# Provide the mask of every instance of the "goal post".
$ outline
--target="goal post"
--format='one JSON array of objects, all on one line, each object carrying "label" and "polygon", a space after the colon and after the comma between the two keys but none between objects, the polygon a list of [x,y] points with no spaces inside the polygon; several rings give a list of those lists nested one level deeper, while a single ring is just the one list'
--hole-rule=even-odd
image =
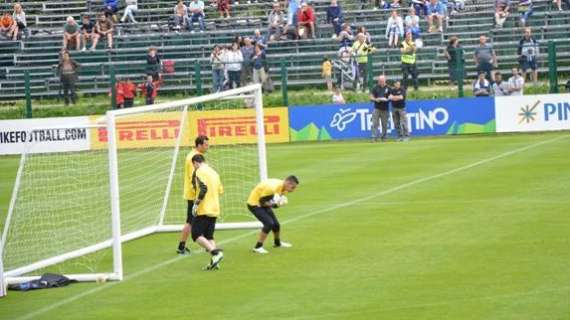
[{"label": "goal post", "polygon": [[[215,227],[220,230],[261,228],[261,224],[247,211],[246,202],[249,192],[259,180],[267,178],[267,161],[262,94],[260,85],[251,85],[213,94],[148,106],[108,111],[104,117],[90,118],[90,122],[65,126],[32,129],[37,131],[54,130],[81,130],[90,142],[84,149],[52,151],[34,142],[25,143],[0,244],[0,284],[10,284],[37,279],[44,272],[60,273],[78,281],[123,280],[123,262],[122,243],[159,232],[173,232],[181,230],[186,219],[187,203],[183,197],[184,163],[197,135],[209,135],[210,148],[205,156],[207,161],[220,174],[225,191],[221,199],[222,214]],[[0,285],[1,296],[5,285]]]},{"label": "goal post", "polygon": [[[120,233],[112,234],[108,179],[106,165],[108,161],[107,150],[90,150],[88,144],[89,132],[105,126],[98,124],[79,123],[62,126],[49,126],[31,129],[26,132],[26,142],[21,157],[0,243],[0,276],[4,277],[4,284],[11,284],[38,279],[40,272],[53,272],[64,273],[71,279],[79,281],[120,280],[122,276],[119,271],[100,263],[104,256],[103,249],[113,247],[120,250]],[[69,135],[83,139],[84,144],[75,145],[71,148],[64,142],[58,145],[60,139]],[[47,148],[42,142],[48,140],[54,141]]]}]

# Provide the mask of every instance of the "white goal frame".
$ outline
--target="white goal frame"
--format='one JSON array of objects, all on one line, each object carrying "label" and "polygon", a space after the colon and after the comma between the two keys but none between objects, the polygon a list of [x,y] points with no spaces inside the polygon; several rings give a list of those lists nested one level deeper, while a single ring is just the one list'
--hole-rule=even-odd
[{"label": "white goal frame", "polygon": [[[65,274],[71,279],[78,281],[122,280],[124,276],[122,257],[122,243],[159,232],[174,232],[182,230],[184,224],[176,225],[164,225],[164,218],[170,190],[174,177],[176,164],[182,138],[182,130],[179,130],[179,135],[173,152],[172,165],[169,176],[164,201],[162,207],[158,224],[125,234],[121,234],[121,217],[120,194],[116,134],[116,117],[162,110],[183,106],[181,126],[185,123],[189,106],[216,100],[241,99],[252,99],[256,113],[258,164],[259,168],[259,178],[262,180],[268,178],[267,167],[262,92],[261,85],[256,84],[213,94],[147,106],[108,111],[105,116],[99,119],[97,124],[80,126],[76,127],[106,128],[108,140],[109,183],[112,220],[112,237],[105,241],[83,248],[52,257],[12,270],[3,270],[3,257],[4,247],[18,192],[24,164],[26,159],[26,153],[22,154],[4,230],[0,244],[0,298],[5,293],[5,284],[13,284],[38,279],[40,276],[24,276],[30,272],[98,251],[107,248],[112,248],[113,256],[113,271],[109,273]],[[262,227],[260,222],[250,222],[216,223],[216,230],[255,229]]]}]

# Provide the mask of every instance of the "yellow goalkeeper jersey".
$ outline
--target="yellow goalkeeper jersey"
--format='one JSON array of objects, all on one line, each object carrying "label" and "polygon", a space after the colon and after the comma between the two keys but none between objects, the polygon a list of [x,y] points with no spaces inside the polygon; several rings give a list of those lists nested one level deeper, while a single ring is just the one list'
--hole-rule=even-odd
[{"label": "yellow goalkeeper jersey", "polygon": [[192,177],[194,169],[192,162],[192,158],[196,155],[204,155],[195,149],[192,149],[190,153],[187,156],[185,160],[184,173],[184,196],[183,194],[185,200],[194,200],[196,197],[196,191],[193,187]]},{"label": "yellow goalkeeper jersey", "polygon": [[261,206],[261,200],[266,201],[271,198],[276,194],[282,195],[287,193],[284,189],[284,181],[280,179],[266,179],[257,184],[251,192],[247,201],[247,204],[251,206]]},{"label": "yellow goalkeeper jersey", "polygon": [[[223,186],[217,172],[206,163],[203,163],[196,171],[195,188],[196,196],[195,200],[197,200],[202,196],[203,196],[197,210],[197,215],[203,215],[211,217],[218,217],[220,213],[219,195],[223,194]],[[206,194],[203,194],[204,190]]]}]

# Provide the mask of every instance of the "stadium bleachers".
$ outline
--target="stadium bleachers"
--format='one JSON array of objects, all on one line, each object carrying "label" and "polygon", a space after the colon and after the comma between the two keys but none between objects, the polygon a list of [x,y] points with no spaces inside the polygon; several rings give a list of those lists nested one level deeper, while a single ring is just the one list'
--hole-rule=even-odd
[{"label": "stadium bleachers", "polygon": [[[206,33],[168,32],[168,20],[176,1],[170,0],[139,1],[138,24],[124,23],[116,25],[114,50],[110,53],[102,49],[103,42],[95,52],[71,52],[72,58],[81,64],[78,88],[80,93],[104,93],[109,91],[110,67],[118,77],[127,77],[139,81],[144,74],[146,53],[149,46],[156,46],[162,59],[176,61],[175,73],[166,75],[161,91],[193,91],[196,86],[194,78],[196,64],[200,65],[203,88],[211,87],[211,77],[208,57],[214,44],[227,44],[237,35],[252,35],[255,29],[266,30],[266,17],[272,5],[272,1],[244,2],[232,6],[232,19],[220,19],[214,7],[206,6]],[[46,1],[22,1],[32,35],[21,41],[0,41],[0,100],[22,99],[25,95],[24,74],[29,70],[32,96],[37,97],[55,96],[59,94],[59,82],[55,70],[62,42],[62,27],[67,16],[78,18],[87,12],[93,17],[101,8],[101,0],[79,1],[50,0]],[[422,18],[424,46],[418,53],[418,67],[421,79],[429,83],[447,80],[447,64],[444,54],[447,39],[451,36],[458,36],[465,50],[467,79],[474,78],[473,50],[480,34],[487,34],[496,49],[499,59],[499,68],[506,71],[517,62],[516,50],[522,32],[518,24],[518,14],[513,13],[502,29],[494,28],[492,0],[468,0],[464,11],[451,16],[443,33],[427,34],[427,22]],[[325,11],[329,1],[313,0],[318,22],[317,39],[271,42],[267,52],[270,74],[276,86],[280,85],[280,64],[285,60],[288,71],[288,85],[292,87],[321,84],[321,62],[324,56],[336,57],[338,42],[331,38],[333,28],[325,22]],[[539,72],[544,75],[547,71],[546,47],[549,40],[557,42],[558,71],[570,71],[570,39],[566,36],[570,30],[570,11],[555,11],[548,0],[535,1],[535,12],[528,22],[540,44],[542,56],[539,62]],[[392,78],[400,77],[399,49],[388,49],[384,34],[389,11],[368,9],[359,11],[359,0],[341,1],[345,14],[345,20],[355,26],[366,26],[378,50],[373,55],[374,74],[383,72]],[[12,3],[3,3],[0,8],[4,12],[11,12]]]}]

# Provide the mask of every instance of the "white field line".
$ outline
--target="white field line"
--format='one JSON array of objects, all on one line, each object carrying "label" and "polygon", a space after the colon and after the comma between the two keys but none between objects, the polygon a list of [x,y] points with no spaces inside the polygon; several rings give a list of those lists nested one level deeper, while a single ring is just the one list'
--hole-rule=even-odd
[{"label": "white field line", "polygon": [[[300,215],[282,222],[282,224],[289,224],[318,215],[371,200],[371,199],[394,193],[401,190],[426,182],[451,175],[519,153],[566,138],[570,137],[570,135],[562,135],[554,138],[542,141],[509,151],[500,154],[495,156],[437,174],[417,179],[383,191],[371,194],[367,196],[359,198]],[[187,258],[184,256],[178,256],[155,265],[125,276],[124,281],[115,282],[111,282],[103,286],[96,287],[55,303],[22,316],[15,320],[31,319],[38,316],[93,294],[113,287],[129,281],[174,263]],[[219,242],[221,245],[237,241],[244,238],[249,237],[258,231],[251,231]]]}]

